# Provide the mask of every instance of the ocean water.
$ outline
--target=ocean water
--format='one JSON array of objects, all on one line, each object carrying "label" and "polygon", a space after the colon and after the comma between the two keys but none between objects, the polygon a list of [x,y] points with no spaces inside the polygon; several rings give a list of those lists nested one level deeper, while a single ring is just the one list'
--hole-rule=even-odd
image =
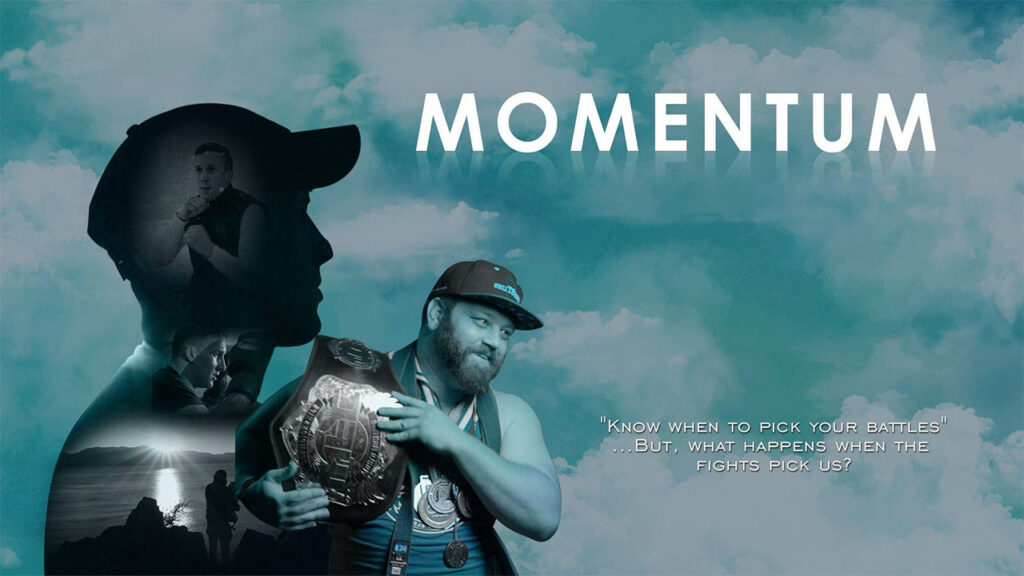
[{"label": "ocean water", "polygon": [[[213,479],[214,473],[219,469],[227,470],[229,482],[233,481],[234,460],[230,453],[221,461],[194,463],[183,458],[167,459],[158,463],[140,463],[123,465],[68,467],[58,477],[53,487],[52,501],[53,513],[50,519],[48,544],[55,545],[88,537],[96,537],[107,527],[125,524],[129,514],[144,496],[154,498],[163,513],[169,512],[179,501],[187,504],[175,523],[205,536],[205,488]],[[242,506],[238,513],[239,519],[235,527],[232,550],[248,527],[275,536],[278,531],[253,516]]]}]

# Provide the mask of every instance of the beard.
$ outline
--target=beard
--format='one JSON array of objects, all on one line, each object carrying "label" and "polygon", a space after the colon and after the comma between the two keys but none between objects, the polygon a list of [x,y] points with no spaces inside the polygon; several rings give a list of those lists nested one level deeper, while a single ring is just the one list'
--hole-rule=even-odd
[{"label": "beard", "polygon": [[[438,329],[437,336],[437,341],[444,365],[453,376],[460,387],[466,392],[472,394],[489,393],[490,389],[489,383],[497,376],[504,361],[504,355],[498,357],[497,352],[481,345],[478,349],[462,345],[455,336],[454,329],[450,314],[446,314]],[[471,356],[478,353],[487,357],[488,361],[486,366],[472,360]]]}]

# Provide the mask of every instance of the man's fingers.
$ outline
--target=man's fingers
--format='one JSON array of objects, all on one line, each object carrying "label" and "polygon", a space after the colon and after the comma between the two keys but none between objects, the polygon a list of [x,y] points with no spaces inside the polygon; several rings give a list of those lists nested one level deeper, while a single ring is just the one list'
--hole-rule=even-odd
[{"label": "man's fingers", "polygon": [[380,430],[388,432],[396,432],[404,429],[405,420],[378,420],[376,424],[377,428]]},{"label": "man's fingers", "polygon": [[402,404],[405,406],[412,406],[421,407],[428,405],[423,401],[418,399],[398,392],[391,392],[391,395]]},{"label": "man's fingers", "polygon": [[296,464],[294,461],[290,461],[288,465],[284,467],[276,469],[273,469],[265,473],[264,478],[280,484],[294,476],[298,469]]},{"label": "man's fingers", "polygon": [[325,520],[329,518],[330,514],[326,508],[321,508],[311,511],[296,515],[289,514],[281,523],[282,527],[289,526],[296,526],[305,524],[319,520]]},{"label": "man's fingers", "polygon": [[388,432],[385,436],[386,440],[391,443],[399,443],[408,442],[414,440],[418,437],[418,433],[417,429],[412,429],[398,432]]},{"label": "man's fingers", "polygon": [[327,509],[329,502],[328,497],[324,496],[319,498],[314,498],[298,501],[290,506],[289,511],[291,515],[297,515],[321,509]]},{"label": "man's fingers", "polygon": [[293,505],[310,500],[315,500],[321,498],[326,499],[326,492],[321,488],[304,488],[290,491],[284,493],[284,502],[288,505]]},{"label": "man's fingers", "polygon": [[377,429],[388,432],[395,432],[417,428],[419,425],[419,421],[414,419],[397,419],[393,420],[377,420]]},{"label": "man's fingers", "polygon": [[297,531],[312,528],[316,526],[316,522],[310,522],[295,526],[288,526],[282,525],[281,529],[288,531]]},{"label": "man's fingers", "polygon": [[377,410],[377,415],[395,418],[405,418],[414,417],[420,415],[422,412],[420,408],[415,406],[401,407],[382,407]]}]

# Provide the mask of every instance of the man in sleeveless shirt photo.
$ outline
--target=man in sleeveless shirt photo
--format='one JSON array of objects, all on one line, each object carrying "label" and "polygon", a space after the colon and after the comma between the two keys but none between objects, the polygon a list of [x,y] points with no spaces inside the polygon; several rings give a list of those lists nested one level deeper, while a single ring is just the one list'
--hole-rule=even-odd
[{"label": "man in sleeveless shirt photo", "polygon": [[[514,331],[542,328],[542,321],[521,306],[523,292],[514,275],[502,266],[481,260],[455,263],[442,274],[424,304],[419,335],[415,342],[389,354],[395,373],[408,395],[394,393],[395,405],[378,409],[377,427],[386,433],[386,440],[409,451],[409,477],[393,505],[378,517],[359,525],[331,524],[331,573],[420,574],[456,573],[463,574],[509,573],[514,570],[492,526],[495,519],[520,534],[543,542],[556,532],[561,514],[561,494],[558,479],[535,413],[522,398],[494,390],[489,386],[500,370]],[[281,485],[296,473],[295,463],[275,470],[268,431],[273,418],[295,390],[295,381],[281,389],[240,427],[236,436],[236,474],[241,501],[259,518],[286,531],[305,530],[329,518],[327,495],[320,486],[287,491]],[[412,529],[409,541],[398,537],[402,522],[410,522],[405,505],[411,504]]]},{"label": "man in sleeveless shirt photo", "polygon": [[186,300],[193,309],[189,311],[192,318],[217,326],[228,324],[238,315],[226,310],[236,300],[241,286],[250,281],[258,253],[257,247],[266,227],[266,212],[261,202],[233,186],[233,158],[228,148],[216,142],[205,142],[194,150],[191,172],[195,182],[194,191],[162,226],[161,233],[154,235],[156,262],[166,265],[171,262],[183,248],[187,247],[192,273]]}]

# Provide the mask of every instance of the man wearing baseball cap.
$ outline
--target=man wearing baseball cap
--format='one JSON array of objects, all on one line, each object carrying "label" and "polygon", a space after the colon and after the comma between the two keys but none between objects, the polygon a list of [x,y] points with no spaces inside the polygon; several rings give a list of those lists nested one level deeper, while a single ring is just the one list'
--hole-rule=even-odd
[{"label": "man wearing baseball cap", "polygon": [[[385,433],[385,440],[408,449],[408,479],[390,508],[372,520],[355,524],[331,524],[331,573],[444,574],[510,573],[514,570],[492,526],[495,520],[533,540],[548,540],[559,527],[561,496],[557,475],[543,438],[540,423],[530,406],[519,397],[491,389],[491,383],[498,374],[515,331],[541,328],[542,322],[522,306],[524,291],[511,271],[499,265],[481,260],[455,263],[443,273],[425,301],[418,338],[408,346],[388,354],[394,373],[408,395],[394,393],[395,404],[377,409],[377,428]],[[260,519],[285,530],[304,530],[330,518],[328,494],[319,486],[286,492],[281,485],[296,473],[296,464],[274,469],[268,425],[296,389],[298,379],[278,392],[238,429],[236,436],[236,473],[241,501]]]}]

